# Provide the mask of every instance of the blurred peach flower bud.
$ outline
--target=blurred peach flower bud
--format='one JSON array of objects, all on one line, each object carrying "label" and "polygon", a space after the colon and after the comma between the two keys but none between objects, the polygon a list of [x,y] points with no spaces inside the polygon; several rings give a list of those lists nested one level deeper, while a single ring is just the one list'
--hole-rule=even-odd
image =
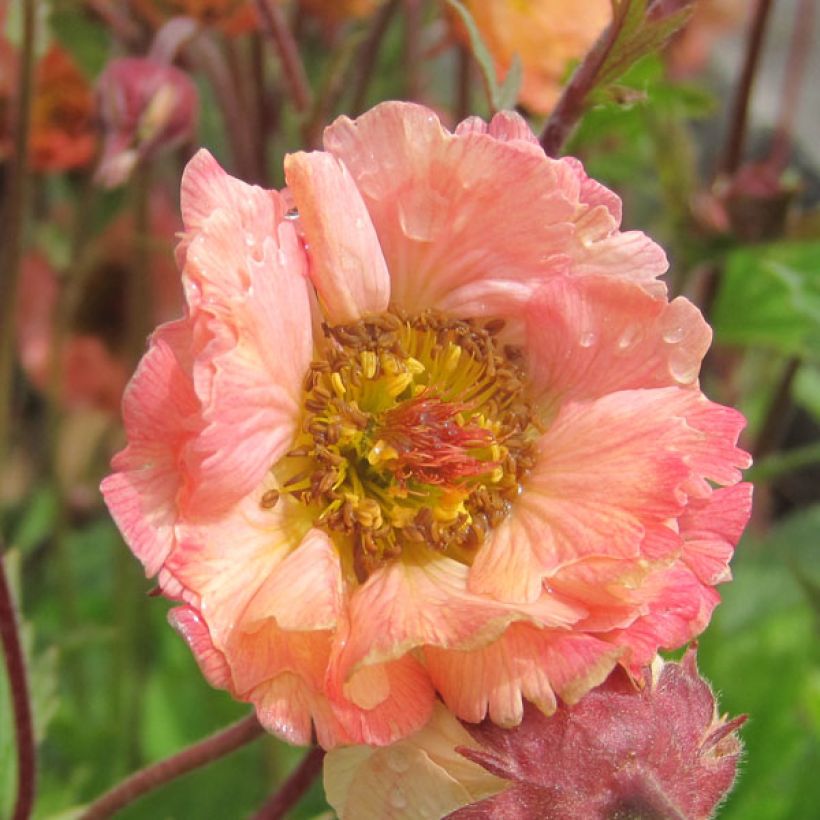
[{"label": "blurred peach flower bud", "polygon": [[98,92],[105,135],[103,154],[97,173],[98,180],[107,187],[114,187],[124,182],[139,162],[158,153],[179,146],[194,133],[198,112],[198,99],[196,87],[190,77],[182,70],[150,58],[120,58],[109,63],[99,80]]}]

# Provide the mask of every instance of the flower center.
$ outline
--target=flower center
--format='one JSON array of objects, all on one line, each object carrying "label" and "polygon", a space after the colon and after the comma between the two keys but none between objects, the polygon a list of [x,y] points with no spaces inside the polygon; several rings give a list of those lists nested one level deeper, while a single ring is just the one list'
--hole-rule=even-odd
[{"label": "flower center", "polygon": [[323,326],[325,357],[312,362],[305,381],[304,418],[295,446],[275,469],[281,493],[288,493],[316,511],[316,523],[352,549],[353,567],[360,580],[411,545],[423,545],[468,563],[490,529],[502,522],[519,490],[521,478],[532,464],[532,444],[536,435],[524,390],[520,349],[497,342],[503,321],[454,320],[431,310],[411,317],[392,312],[336,327]]}]

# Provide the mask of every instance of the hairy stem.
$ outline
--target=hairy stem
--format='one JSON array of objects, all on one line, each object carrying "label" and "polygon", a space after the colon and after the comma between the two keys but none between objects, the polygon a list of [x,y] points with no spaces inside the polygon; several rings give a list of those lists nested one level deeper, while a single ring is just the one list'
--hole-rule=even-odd
[{"label": "hairy stem", "polygon": [[765,31],[772,5],[772,0],[758,0],[752,21],[741,75],[732,107],[727,142],[720,170],[723,174],[732,175],[738,168],[742,159],[747,127],[749,105],[755,76],[760,60]]},{"label": "hairy stem", "polygon": [[181,776],[227,755],[264,734],[264,730],[253,714],[161,761],[145,768],[133,774],[89,805],[79,820],[102,820],[111,816],[117,811],[131,804],[144,795]]},{"label": "hairy stem", "polygon": [[540,139],[541,144],[546,154],[552,157],[557,157],[585,110],[588,96],[595,86],[598,74],[618,36],[618,28],[613,21],[601,35],[573,74],[546,123]]},{"label": "hairy stem", "polygon": [[5,570],[4,556],[0,550],[0,631],[12,701],[17,753],[17,793],[12,820],[27,820],[31,815],[34,800],[36,777],[35,743],[24,656],[19,633],[17,616]]},{"label": "hairy stem", "polygon": [[271,797],[255,816],[253,820],[281,820],[289,810],[296,806],[301,798],[309,788],[321,770],[325,752],[322,748],[317,746],[312,748],[305,756],[281,787]]}]

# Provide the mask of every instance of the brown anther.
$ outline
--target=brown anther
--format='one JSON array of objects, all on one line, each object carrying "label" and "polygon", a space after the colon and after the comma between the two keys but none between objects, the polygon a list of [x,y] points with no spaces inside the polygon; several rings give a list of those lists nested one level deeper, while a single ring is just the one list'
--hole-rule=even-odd
[{"label": "brown anther", "polygon": [[260,508],[268,510],[273,509],[277,504],[280,497],[280,492],[276,489],[268,489],[262,496],[260,502]]}]

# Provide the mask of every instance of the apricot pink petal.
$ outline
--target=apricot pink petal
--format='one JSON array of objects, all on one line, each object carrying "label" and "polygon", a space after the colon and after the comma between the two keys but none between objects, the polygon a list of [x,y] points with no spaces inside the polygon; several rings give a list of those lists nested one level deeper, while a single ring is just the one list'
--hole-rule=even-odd
[{"label": "apricot pink petal", "polygon": [[230,681],[230,669],[226,662],[224,655],[214,648],[209,635],[207,626],[198,611],[189,606],[180,606],[169,611],[168,616],[169,622],[180,634],[189,646],[205,678],[211,686],[219,688],[227,688]]},{"label": "apricot pink petal", "polygon": [[730,487],[718,489],[706,499],[692,499],[679,523],[684,541],[684,560],[703,584],[711,585],[729,580],[731,576],[728,565],[733,552],[733,545],[737,543],[750,515],[752,502],[752,484],[743,483]]},{"label": "apricot pink petal", "polygon": [[429,722],[416,733],[386,748],[360,746],[331,750],[324,760],[324,783],[328,800],[341,820],[377,817],[386,820],[424,820],[443,817],[459,807],[497,793],[505,788],[506,783],[460,755],[456,748],[480,748],[452,715],[439,703],[435,708]]},{"label": "apricot pink petal", "polygon": [[510,623],[520,620],[531,621],[543,627],[568,627],[586,613],[563,602],[559,596],[541,599],[531,604],[511,605],[474,595],[467,590],[468,568],[453,560],[439,557],[431,559],[409,560],[388,565],[372,575],[364,585],[352,594],[349,607],[350,633],[339,648],[340,676],[345,679],[362,666],[397,658],[419,646],[437,646],[450,649],[467,650],[480,647],[499,637]]},{"label": "apricot pink petal", "polygon": [[202,221],[187,248],[183,276],[194,332],[193,376],[195,389],[201,401],[204,426],[186,454],[185,471],[197,477],[182,504],[187,512],[212,514],[225,510],[257,486],[267,471],[290,447],[299,419],[302,380],[312,354],[309,299],[302,252],[293,227],[285,223],[272,227],[272,233],[254,245],[253,230],[267,213],[252,214],[246,210],[242,213],[218,209]]},{"label": "apricot pink petal", "polygon": [[556,692],[565,702],[574,702],[584,693],[604,679],[616,663],[623,650],[598,638],[582,634],[563,634],[557,630],[540,629],[526,623],[515,623],[510,626],[502,637],[486,647],[471,651],[455,652],[429,647],[424,650],[430,676],[448,707],[462,720],[478,723],[487,716],[496,724],[510,727],[519,723],[523,714],[523,697],[534,703],[548,715],[556,709]]},{"label": "apricot pink petal", "polygon": [[641,667],[651,662],[658,650],[677,648],[698,635],[704,630],[720,597],[714,587],[701,584],[691,570],[683,562],[656,573],[657,577],[646,580],[646,592],[649,596],[645,609],[646,613],[638,618],[628,628],[601,636],[629,650],[623,662],[629,668],[636,672]]},{"label": "apricot pink petal", "polygon": [[257,242],[273,232],[285,215],[286,205],[280,193],[243,182],[226,173],[212,155],[206,149],[200,149],[188,163],[183,174],[181,183],[180,204],[185,230],[189,232],[196,232],[201,230],[206,219],[218,209],[238,214],[242,223]]},{"label": "apricot pink petal", "polygon": [[[527,524],[515,530],[522,542],[511,544],[510,539],[493,534],[480,550],[471,569],[470,588],[476,592],[503,597],[511,587],[510,574],[527,565],[538,565],[542,579],[585,556],[637,558],[646,527],[674,518],[684,511],[687,498],[685,490],[708,494],[707,479],[727,485],[740,480],[739,468],[748,464],[748,456],[734,446],[744,421],[737,412],[711,403],[695,391],[670,388],[648,390],[625,390],[590,401],[565,404],[537,445],[537,461],[511,514],[525,517]],[[510,557],[520,550],[531,550],[533,562]],[[534,582],[517,581],[517,588],[531,590]]]},{"label": "apricot pink petal", "polygon": [[377,236],[362,198],[343,163],[325,152],[299,153],[286,156],[285,173],[290,192],[297,207],[310,261],[310,274],[326,316],[334,324],[353,322],[365,316],[385,312],[390,298],[390,279]]},{"label": "apricot pink petal", "polygon": [[[522,139],[498,139],[471,126],[467,133],[449,134],[430,110],[410,103],[383,103],[354,121],[341,116],[325,132],[325,148],[346,163],[373,220],[391,276],[393,302],[411,311],[433,306],[459,315],[510,315],[536,286],[553,275],[601,275],[629,279],[658,294],[665,289],[655,278],[667,268],[662,250],[642,234],[621,234],[611,212],[602,206],[588,206],[581,198],[582,185],[576,168],[532,150],[530,142]],[[511,290],[505,302],[502,298],[506,287]]]},{"label": "apricot pink petal", "polygon": [[[224,652],[230,636],[236,627],[241,625],[245,610],[254,597],[289,553],[297,547],[310,528],[309,523],[291,513],[289,499],[285,499],[273,510],[261,509],[259,500],[267,485],[263,485],[221,516],[197,522],[182,522],[177,526],[178,546],[166,561],[166,568],[183,588],[183,598],[200,611],[207,621],[215,646]],[[318,583],[328,580],[318,572],[323,566],[319,564],[316,575]]]},{"label": "apricot pink petal", "polygon": [[250,631],[255,623],[273,618],[283,630],[312,630],[331,629],[336,626],[344,603],[344,592],[339,555],[326,532],[312,528],[305,536],[297,548],[287,556],[263,582],[243,613],[243,630]]},{"label": "apricot pink petal", "polygon": [[175,351],[184,348],[188,332],[183,321],[160,327],[152,337],[149,349],[141,361],[124,395],[123,406],[124,422],[129,444],[112,461],[113,472],[102,481],[101,490],[113,517],[134,553],[143,562],[147,576],[156,574],[174,546],[174,528],[177,522],[176,498],[183,485],[178,465],[190,436],[195,429],[194,419],[199,409],[199,404],[186,373],[182,369]]},{"label": "apricot pink petal", "polygon": [[711,331],[697,308],[685,298],[677,298],[671,303],[651,297],[641,288],[631,283],[596,276],[580,279],[557,277],[543,286],[526,308],[527,342],[531,388],[537,402],[551,406],[560,401],[592,399],[620,390],[696,384],[700,363],[711,342]]}]

